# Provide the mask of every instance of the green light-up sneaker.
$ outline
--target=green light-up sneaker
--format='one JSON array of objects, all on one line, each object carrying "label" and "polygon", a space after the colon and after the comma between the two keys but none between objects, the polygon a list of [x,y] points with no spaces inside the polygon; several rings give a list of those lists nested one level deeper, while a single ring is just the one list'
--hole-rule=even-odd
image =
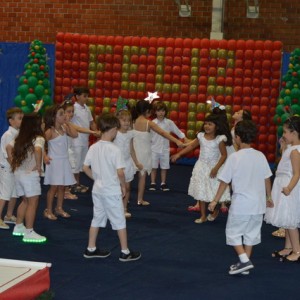
[{"label": "green light-up sneaker", "polygon": [[24,236],[23,237],[23,242],[30,243],[42,243],[46,242],[47,238],[44,236],[42,236],[38,234],[33,230],[29,233],[25,232]]},{"label": "green light-up sneaker", "polygon": [[16,224],[12,233],[12,235],[17,236],[23,236],[25,234],[26,228],[24,225],[25,224],[18,224],[17,226]]}]

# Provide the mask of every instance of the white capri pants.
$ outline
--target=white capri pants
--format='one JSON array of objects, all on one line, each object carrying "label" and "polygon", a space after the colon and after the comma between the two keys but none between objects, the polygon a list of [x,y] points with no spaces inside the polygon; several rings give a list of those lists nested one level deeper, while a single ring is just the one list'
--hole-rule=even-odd
[{"label": "white capri pants", "polygon": [[3,166],[0,166],[0,199],[7,201],[8,201],[12,198],[16,198],[17,197],[15,185],[15,177],[13,173],[7,168]]},{"label": "white capri pants", "polygon": [[235,246],[242,245],[246,245],[250,246],[259,244],[261,241],[261,230],[263,219],[263,214],[255,215],[232,215],[229,213],[227,222],[226,227],[226,241],[227,245]]},{"label": "white capri pants", "polygon": [[122,199],[122,195],[105,195],[98,193],[92,192],[93,204],[94,204],[93,211],[93,218],[91,224],[92,227],[106,227],[107,221],[108,219],[110,222],[113,230],[118,230],[126,228],[126,221],[124,213],[124,208]]},{"label": "white capri pants", "polygon": [[77,173],[82,172],[82,169],[86,155],[88,151],[88,146],[75,146],[77,147],[73,147],[73,149],[74,153],[73,153],[75,160],[75,164],[74,169],[72,166],[72,172],[73,170],[74,174],[79,174]]}]

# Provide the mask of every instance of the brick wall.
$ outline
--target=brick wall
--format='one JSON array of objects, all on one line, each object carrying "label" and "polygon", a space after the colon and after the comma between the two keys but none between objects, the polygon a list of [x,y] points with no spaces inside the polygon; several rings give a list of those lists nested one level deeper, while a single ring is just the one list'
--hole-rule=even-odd
[{"label": "brick wall", "polygon": [[[211,10],[212,0],[188,0],[192,7],[192,18],[182,18],[178,16],[178,9],[174,0],[88,0],[53,0],[49,1],[41,0],[24,1],[8,0],[0,5],[0,35],[2,41],[11,42],[29,42],[35,39],[39,39],[44,43],[55,43],[56,32],[71,32],[84,34],[109,35],[157,36],[174,37],[209,38],[211,27]],[[226,39],[267,39],[284,41],[284,51],[291,51],[300,44],[300,34],[298,26],[300,19],[300,0],[275,0],[271,1],[265,0],[260,0],[260,19],[246,19],[246,0],[231,0],[226,2],[224,31]]]}]

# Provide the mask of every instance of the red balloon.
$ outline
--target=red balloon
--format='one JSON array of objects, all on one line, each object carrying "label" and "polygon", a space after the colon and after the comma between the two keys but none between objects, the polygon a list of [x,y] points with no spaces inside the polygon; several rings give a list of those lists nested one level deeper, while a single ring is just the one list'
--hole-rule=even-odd
[{"label": "red balloon", "polygon": [[253,97],[252,100],[252,105],[260,105],[260,98],[258,97]]},{"label": "red balloon", "polygon": [[246,43],[246,49],[249,49],[254,50],[255,48],[255,41],[253,40],[247,40]]},{"label": "red balloon", "polygon": [[173,56],[174,52],[174,48],[170,47],[167,47],[165,50],[165,56]]},{"label": "red balloon", "polygon": [[242,96],[243,92],[243,90],[241,86],[236,86],[235,85],[234,89],[233,93],[234,91],[234,96]]},{"label": "red balloon", "polygon": [[226,95],[224,101],[225,105],[232,105],[233,101],[233,100],[232,96],[228,95],[227,97]]},{"label": "red balloon", "polygon": [[157,38],[155,37],[151,37],[149,40],[149,45],[152,47],[156,47],[157,45]]},{"label": "red balloon", "polygon": [[132,40],[132,45],[135,46],[140,46],[140,37],[133,37]]},{"label": "red balloon", "polygon": [[191,48],[192,46],[192,39],[190,38],[185,38],[183,41],[183,47],[187,48]]},{"label": "red balloon", "polygon": [[254,51],[252,50],[246,50],[245,53],[245,58],[250,60],[251,59],[252,59],[254,55]]},{"label": "red balloon", "polygon": [[191,55],[191,49],[189,48],[184,48],[183,51],[182,56],[185,57],[190,57]]},{"label": "red balloon", "polygon": [[236,40],[229,40],[228,43],[228,49],[232,51],[234,51],[236,48]]},{"label": "red balloon", "polygon": [[262,50],[264,50],[264,42],[260,40],[256,41],[255,42],[255,49]]},{"label": "red balloon", "polygon": [[244,87],[243,90],[243,95],[247,96],[251,96],[252,91],[250,87]]},{"label": "red balloon", "polygon": [[201,49],[200,52],[200,57],[203,58],[208,58],[209,56],[209,50],[205,48],[203,49]]},{"label": "red balloon", "polygon": [[205,38],[201,40],[201,48],[204,48],[209,49],[210,47],[210,40]]},{"label": "red balloon", "polygon": [[188,106],[187,102],[180,102],[179,107],[179,111],[182,112],[187,112],[188,108]]},{"label": "red balloon", "polygon": [[260,115],[263,116],[267,116],[269,112],[269,109],[267,105],[264,105],[260,106]]},{"label": "red balloon", "polygon": [[273,49],[273,42],[269,40],[266,40],[264,43],[264,49],[267,50],[272,51]]},{"label": "red balloon", "polygon": [[157,46],[160,47],[165,47],[166,43],[166,38],[162,37],[159,37],[157,40]]},{"label": "red balloon", "polygon": [[273,44],[273,49],[276,50],[282,50],[283,44],[281,41],[274,41]]},{"label": "red balloon", "polygon": [[[261,97],[260,102],[261,108],[262,110],[262,107],[268,107],[269,103],[269,98],[267,97]],[[265,109],[267,108],[263,108]],[[262,115],[262,112],[261,113]]]},{"label": "red balloon", "polygon": [[175,39],[173,38],[167,38],[166,41],[166,46],[169,47],[174,47],[175,43]]},{"label": "red balloon", "polygon": [[211,41],[210,39],[210,48],[213,49],[218,49],[219,47],[219,40],[212,39]]},{"label": "red balloon", "polygon": [[236,43],[236,48],[238,49],[245,50],[246,44],[244,40],[238,40]]},{"label": "red balloon", "polygon": [[244,57],[244,51],[240,49],[236,50],[236,58],[239,59],[243,59]]},{"label": "red balloon", "polygon": [[224,40],[220,40],[219,43],[219,48],[222,49],[227,49],[228,47],[228,41],[223,39]]}]

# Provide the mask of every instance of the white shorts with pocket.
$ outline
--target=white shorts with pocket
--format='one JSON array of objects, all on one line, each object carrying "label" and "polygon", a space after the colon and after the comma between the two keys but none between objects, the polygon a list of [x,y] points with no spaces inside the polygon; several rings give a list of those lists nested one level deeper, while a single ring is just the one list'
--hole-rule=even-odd
[{"label": "white shorts with pocket", "polygon": [[82,169],[85,158],[88,151],[88,146],[75,146],[77,147],[73,147],[74,152],[75,164],[76,164],[72,170],[73,172],[74,170],[74,174],[79,174],[77,173],[82,172]]},{"label": "white shorts with pocket", "polygon": [[169,150],[167,151],[163,151],[163,153],[158,153],[152,152],[152,168],[156,169],[160,166],[161,169],[170,169],[170,154]]},{"label": "white shorts with pocket", "polygon": [[1,166],[0,169],[0,199],[7,201],[8,201],[12,198],[16,198],[17,196],[15,185],[15,177],[11,170],[6,167]]},{"label": "white shorts with pocket", "polygon": [[122,195],[104,195],[97,193],[92,192],[93,204],[94,204],[93,211],[93,218],[91,224],[92,227],[106,227],[107,221],[108,219],[110,222],[113,230],[118,230],[126,228],[126,221],[124,213],[124,208],[122,199]]},{"label": "white shorts with pocket", "polygon": [[240,245],[246,245],[250,246],[258,244],[261,242],[261,230],[263,219],[263,214],[255,215],[232,215],[229,213],[227,222],[226,227],[226,241],[227,245],[235,246]]},{"label": "white shorts with pocket", "polygon": [[40,177],[38,172],[36,171],[29,172],[23,171],[16,171],[15,173],[16,187],[16,191],[18,196],[24,196],[28,198],[30,197],[37,196],[41,195],[41,190]]}]

